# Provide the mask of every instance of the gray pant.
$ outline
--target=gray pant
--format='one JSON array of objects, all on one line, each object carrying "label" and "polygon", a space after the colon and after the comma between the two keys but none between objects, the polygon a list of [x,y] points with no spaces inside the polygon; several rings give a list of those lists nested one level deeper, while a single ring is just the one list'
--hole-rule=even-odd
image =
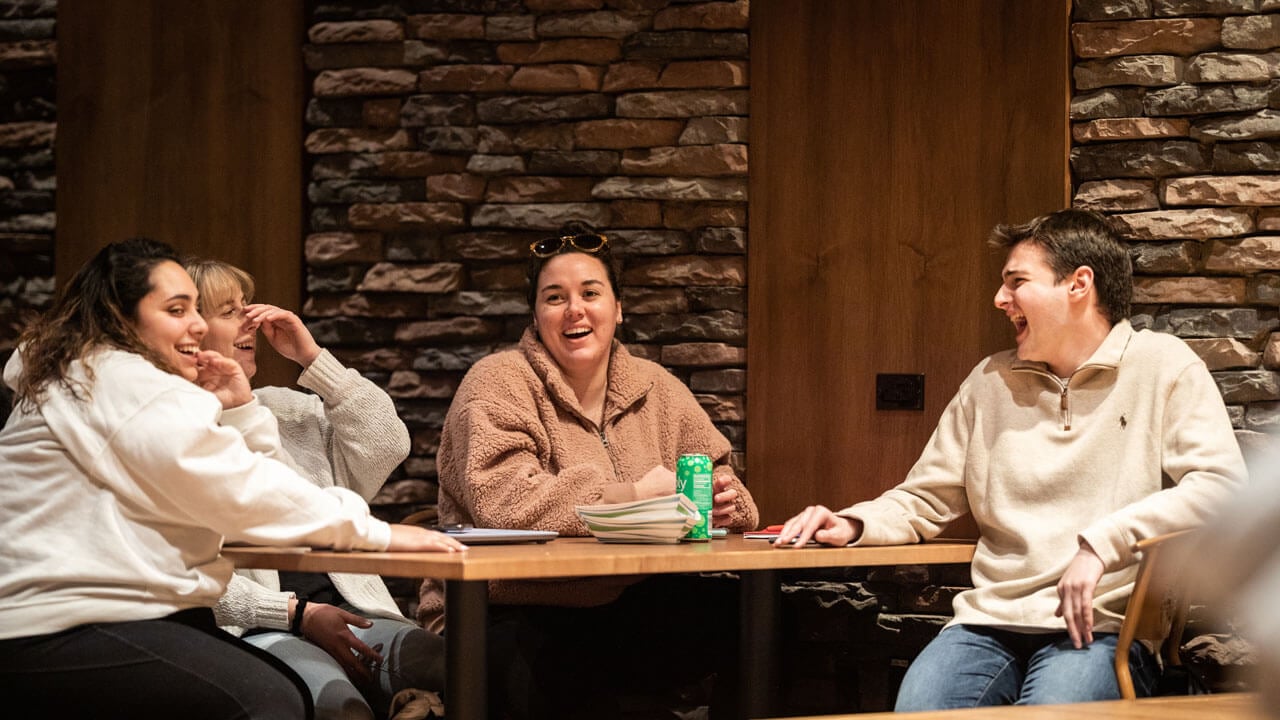
[{"label": "gray pant", "polygon": [[386,717],[391,698],[402,689],[411,687],[440,692],[445,685],[444,638],[406,621],[373,618],[371,628],[350,628],[359,639],[371,647],[381,645],[382,664],[376,671],[377,686],[362,693],[350,679],[336,660],[322,649],[305,639],[286,632],[270,632],[251,635],[244,639],[284,661],[302,678],[311,692],[315,707],[315,720],[369,720]]}]

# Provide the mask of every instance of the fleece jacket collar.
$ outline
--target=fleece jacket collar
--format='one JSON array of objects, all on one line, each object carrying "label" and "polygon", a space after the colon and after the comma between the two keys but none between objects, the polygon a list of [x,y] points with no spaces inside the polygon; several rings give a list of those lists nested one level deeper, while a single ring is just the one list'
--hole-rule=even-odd
[{"label": "fleece jacket collar", "polygon": [[[611,346],[604,414],[606,424],[642,400],[653,387],[653,382],[640,376],[628,350],[615,339]],[[532,325],[524,331],[518,346],[535,373],[544,383],[553,402],[571,412],[587,426],[596,428],[596,421],[587,418],[575,394],[564,379],[561,370],[539,339]]]}]

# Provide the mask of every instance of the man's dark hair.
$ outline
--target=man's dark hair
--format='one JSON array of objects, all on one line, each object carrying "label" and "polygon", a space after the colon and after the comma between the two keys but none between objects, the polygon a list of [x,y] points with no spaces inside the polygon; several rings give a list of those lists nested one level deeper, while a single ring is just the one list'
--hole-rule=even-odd
[{"label": "man's dark hair", "polygon": [[997,225],[987,242],[992,246],[1010,251],[1020,243],[1029,242],[1041,247],[1058,283],[1063,281],[1079,267],[1086,266],[1093,270],[1099,309],[1112,325],[1129,317],[1133,292],[1132,263],[1127,249],[1108,220],[1097,212],[1069,209],[1040,216],[1021,225]]}]

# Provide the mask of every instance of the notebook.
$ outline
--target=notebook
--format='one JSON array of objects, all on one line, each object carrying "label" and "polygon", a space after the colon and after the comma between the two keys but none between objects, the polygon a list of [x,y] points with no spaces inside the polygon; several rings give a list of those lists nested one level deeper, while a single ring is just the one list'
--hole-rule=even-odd
[{"label": "notebook", "polygon": [[507,529],[481,528],[449,528],[443,531],[467,545],[480,545],[526,543],[544,543],[558,537],[558,533],[554,531]]}]

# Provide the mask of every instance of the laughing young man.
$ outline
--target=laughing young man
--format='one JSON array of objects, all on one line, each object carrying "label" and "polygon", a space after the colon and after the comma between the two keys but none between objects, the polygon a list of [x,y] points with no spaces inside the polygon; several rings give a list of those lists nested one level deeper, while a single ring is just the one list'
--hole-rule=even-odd
[{"label": "laughing young man", "polygon": [[[901,484],[877,498],[837,511],[813,505],[788,521],[777,542],[881,545],[914,543],[936,536],[951,520],[971,512],[981,533],[971,568],[974,587],[955,597],[953,618],[910,666],[898,695],[896,710],[909,711],[1009,704],[1047,704],[1119,698],[1112,665],[1116,636],[1137,567],[1131,546],[1140,539],[1201,525],[1245,477],[1245,466],[1219,392],[1204,363],[1177,337],[1130,327],[1132,268],[1126,249],[1101,215],[1066,209],[1017,226],[997,226],[989,243],[1008,252],[994,301],[1015,327],[1017,348],[987,357],[971,372],[945,410],[921,457]],[[1139,693],[1148,695],[1158,669],[1148,650],[1135,643],[1129,661]]]}]

